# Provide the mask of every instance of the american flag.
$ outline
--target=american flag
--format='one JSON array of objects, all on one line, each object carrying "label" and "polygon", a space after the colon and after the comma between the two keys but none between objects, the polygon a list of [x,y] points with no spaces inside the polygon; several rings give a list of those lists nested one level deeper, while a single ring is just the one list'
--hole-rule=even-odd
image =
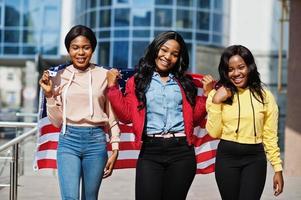
[{"label": "american flag", "polygon": [[[39,113],[40,119],[38,123],[38,129],[39,131],[37,141],[37,151],[36,149],[34,168],[37,169],[56,169],[56,152],[60,130],[52,125],[47,117],[46,106],[46,100],[41,92],[40,94],[40,108]],[[214,168],[216,151],[219,140],[214,139],[209,136],[205,129],[206,119],[203,119],[199,126],[194,129],[195,145],[195,152],[197,164],[197,174],[205,174],[214,172]],[[115,169],[130,168],[135,168],[140,149],[135,142],[135,136],[132,132],[131,124],[120,124],[121,136],[121,141],[119,147],[120,149],[118,159],[115,165]],[[135,72],[131,70],[122,69],[122,79],[119,83],[122,89],[124,89],[125,83],[128,78]],[[203,76],[200,74],[191,74],[195,83],[198,88],[198,95],[202,95],[202,85],[201,80]],[[63,64],[49,69],[54,77],[56,72],[65,68],[69,64]],[[108,154],[111,154],[111,146],[108,142]]]}]

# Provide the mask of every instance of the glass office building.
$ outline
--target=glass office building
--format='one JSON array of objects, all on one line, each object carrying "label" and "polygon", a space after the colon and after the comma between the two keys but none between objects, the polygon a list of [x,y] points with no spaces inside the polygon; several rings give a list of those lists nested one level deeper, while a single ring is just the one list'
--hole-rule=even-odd
[{"label": "glass office building", "polygon": [[168,30],[173,30],[178,31],[184,38],[189,48],[191,66],[195,66],[195,52],[196,46],[200,44],[212,46],[223,46],[227,43],[228,35],[225,29],[229,17],[226,7],[227,1],[219,0],[102,0],[98,1],[90,0],[81,0],[76,2],[76,10],[75,23],[87,25],[93,29],[97,35],[99,43],[96,50],[97,62],[102,65],[119,67],[124,68],[131,68],[137,64],[138,60],[143,54],[145,48],[154,37],[160,32]]},{"label": "glass office building", "polygon": [[60,30],[61,18],[61,0],[0,0],[0,58],[10,59],[28,59],[33,58],[36,54],[40,53],[46,58],[54,58],[59,57]]}]

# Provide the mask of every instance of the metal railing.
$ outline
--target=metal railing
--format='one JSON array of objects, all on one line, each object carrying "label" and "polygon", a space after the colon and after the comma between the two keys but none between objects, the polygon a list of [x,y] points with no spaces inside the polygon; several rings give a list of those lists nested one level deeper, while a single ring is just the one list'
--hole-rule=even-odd
[{"label": "metal railing", "polygon": [[23,128],[27,127],[28,128],[33,128],[28,131],[20,135],[8,142],[0,146],[0,153],[4,151],[9,148],[12,148],[12,155],[9,157],[3,157],[3,158],[12,160],[10,162],[10,180],[9,185],[5,184],[1,185],[2,186],[8,186],[10,187],[9,200],[17,200],[18,182],[18,172],[19,162],[18,164],[19,158],[19,144],[27,138],[34,136],[37,131],[37,123],[16,122],[0,122],[0,127],[4,127]]}]

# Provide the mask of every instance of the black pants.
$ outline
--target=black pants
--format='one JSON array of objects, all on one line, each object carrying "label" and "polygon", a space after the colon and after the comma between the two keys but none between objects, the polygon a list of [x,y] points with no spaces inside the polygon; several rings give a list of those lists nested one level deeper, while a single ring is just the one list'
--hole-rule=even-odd
[{"label": "black pants", "polygon": [[266,172],[267,164],[264,149],[262,144],[241,144],[229,141],[221,140],[219,144],[216,157],[215,170],[215,176],[216,180],[221,196],[223,200],[259,200],[262,194],[264,188],[266,177]]},{"label": "black pants", "polygon": [[189,189],[196,173],[196,163],[194,150],[193,146],[188,146],[185,137],[178,137],[174,138],[165,139],[161,138],[146,138],[143,143],[141,151],[138,159],[136,171],[136,200],[185,200]]}]

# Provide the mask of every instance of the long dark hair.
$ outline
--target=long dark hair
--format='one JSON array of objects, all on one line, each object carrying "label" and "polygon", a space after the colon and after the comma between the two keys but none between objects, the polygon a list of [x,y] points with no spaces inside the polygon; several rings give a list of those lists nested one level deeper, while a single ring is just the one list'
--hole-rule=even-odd
[{"label": "long dark hair", "polygon": [[233,95],[237,92],[237,88],[236,87],[231,81],[228,75],[229,69],[229,60],[232,56],[239,55],[243,59],[247,66],[248,70],[247,86],[250,90],[255,99],[262,103],[264,103],[264,92],[260,78],[260,75],[257,69],[257,67],[253,56],[250,50],[247,48],[241,45],[233,45],[228,47],[227,47],[222,54],[221,57],[218,69],[219,71],[220,79],[217,84],[218,85],[222,85],[226,87],[231,89],[232,95],[233,93],[232,98],[228,99],[227,99],[225,103],[232,104],[233,100]]},{"label": "long dark hair", "polygon": [[134,77],[135,85],[135,93],[140,104],[137,109],[141,109],[144,108],[146,104],[146,98],[145,94],[149,86],[154,72],[156,68],[155,60],[162,45],[169,40],[176,40],[180,46],[180,50],[177,62],[173,67],[170,72],[175,76],[176,80],[180,83],[183,88],[185,92],[186,97],[189,103],[193,106],[195,105],[195,98],[197,94],[197,90],[194,84],[193,85],[192,77],[185,73],[189,66],[189,57],[187,48],[185,43],[181,35],[174,31],[166,31],[156,36],[155,38],[149,45],[146,49],[144,56],[140,59],[136,69],[137,71]]}]

